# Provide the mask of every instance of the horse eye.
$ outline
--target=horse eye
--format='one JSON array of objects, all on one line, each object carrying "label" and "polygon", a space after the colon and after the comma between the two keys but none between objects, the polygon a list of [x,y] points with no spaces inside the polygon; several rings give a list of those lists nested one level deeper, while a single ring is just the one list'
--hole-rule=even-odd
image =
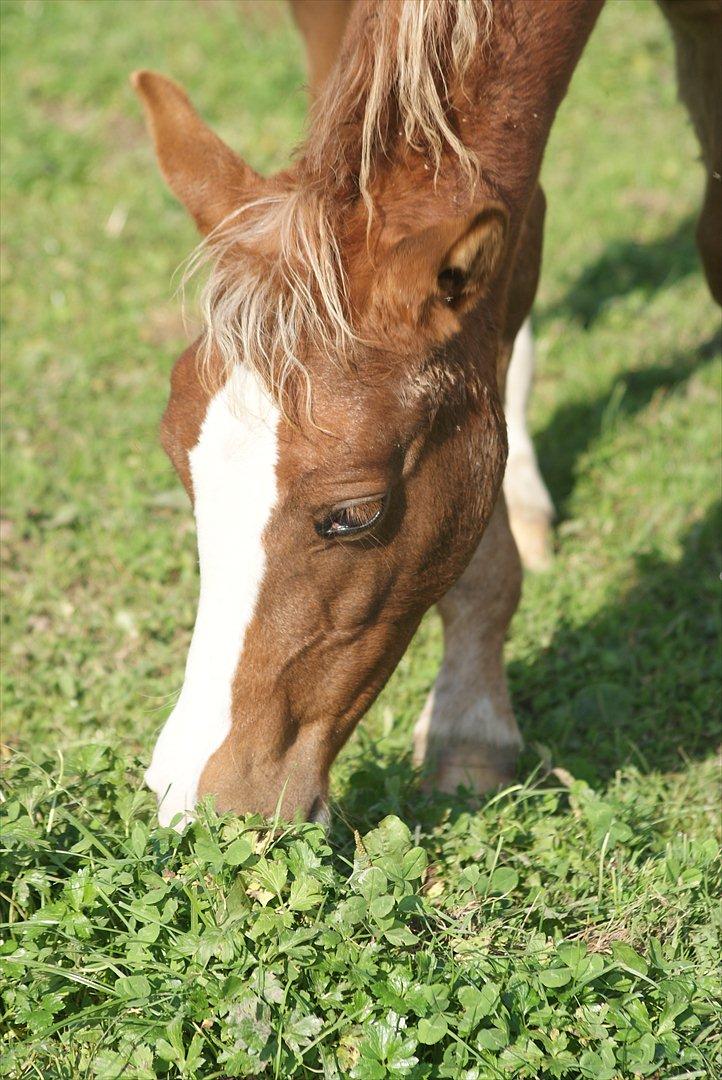
[{"label": "horse eye", "polygon": [[316,533],[325,538],[349,538],[359,536],[367,532],[381,520],[387,507],[387,495],[346,501],[333,506],[323,518],[315,523]]}]

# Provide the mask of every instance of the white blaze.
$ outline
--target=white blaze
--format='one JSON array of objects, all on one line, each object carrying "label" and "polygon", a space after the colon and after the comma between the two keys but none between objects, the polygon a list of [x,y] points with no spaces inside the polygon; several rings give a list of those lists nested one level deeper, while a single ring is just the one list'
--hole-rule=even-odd
[{"label": "white blaze", "polygon": [[211,399],[197,444],[189,455],[195,505],[200,571],[200,593],[198,610],[180,697],[159,736],[145,780],[159,798],[159,823],[169,825],[176,813],[184,814],[179,828],[187,823],[197,799],[197,789],[204,767],[230,731],[233,678],[241,656],[246,629],[253,616],[266,564],[262,536],[276,501],[277,428],[279,413],[253,369],[237,365],[224,388]]}]

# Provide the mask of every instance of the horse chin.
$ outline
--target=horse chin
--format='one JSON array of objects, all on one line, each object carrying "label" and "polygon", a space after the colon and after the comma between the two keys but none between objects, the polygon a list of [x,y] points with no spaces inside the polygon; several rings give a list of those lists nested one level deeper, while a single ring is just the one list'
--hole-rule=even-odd
[{"label": "horse chin", "polygon": [[[158,803],[158,822],[161,827],[172,827],[181,833],[194,819],[198,799],[209,792],[198,793],[199,784],[197,777],[187,777],[185,782],[179,778],[170,779],[163,769],[152,764],[144,776],[145,784],[156,796]],[[214,802],[219,812],[231,811],[237,814],[260,812],[270,819],[307,821],[321,825],[325,830],[330,825],[331,813],[326,790],[296,803],[293,798],[286,801],[282,792],[275,807],[254,805],[254,800],[247,801],[239,797],[222,796]]]},{"label": "horse chin", "polygon": [[330,827],[331,819],[331,810],[326,798],[319,796],[314,800],[308,815],[308,820],[313,823],[319,824],[322,828],[327,829]]}]

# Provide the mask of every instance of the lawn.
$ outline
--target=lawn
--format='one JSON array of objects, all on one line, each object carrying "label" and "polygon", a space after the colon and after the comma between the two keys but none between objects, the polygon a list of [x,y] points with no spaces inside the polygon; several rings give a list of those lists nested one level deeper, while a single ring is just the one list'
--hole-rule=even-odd
[{"label": "lawn", "polygon": [[701,277],[692,237],[703,181],[692,131],[676,98],[670,39],[657,9],[645,0],[611,0],[600,20],[554,129],[543,173],[549,202],[545,268],[535,314],[540,366],[532,417],[540,457],[558,512],[554,568],[527,581],[508,647],[512,693],[527,744],[516,785],[479,806],[468,798],[423,795],[410,762],[410,730],[440,663],[440,629],[433,613],[333,770],[333,826],[273,829],[258,819],[218,820],[207,807],[183,837],[155,827],[153,799],[140,786],[152,743],[179,688],[195,612],[197,573],[192,516],[156,436],[172,362],[186,340],[171,276],[196,241],[191,226],[158,177],[127,75],[134,67],[155,66],[183,82],[214,127],[260,170],[282,166],[304,129],[300,44],[281,5],[181,0],[13,0],[3,3],[3,711],[4,781],[1,902],[2,1076],[47,1078],[256,1077],[457,1077],[711,1077],[722,1075],[719,959],[719,742],[720,319]]}]

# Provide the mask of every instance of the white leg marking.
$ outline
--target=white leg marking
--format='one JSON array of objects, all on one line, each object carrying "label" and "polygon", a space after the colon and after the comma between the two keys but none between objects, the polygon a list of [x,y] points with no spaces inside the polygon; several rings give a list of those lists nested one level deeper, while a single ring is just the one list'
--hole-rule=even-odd
[{"label": "white leg marking", "polygon": [[437,604],[444,626],[444,658],[437,679],[414,731],[414,757],[417,764],[426,760],[434,768],[434,785],[452,792],[459,783],[470,784],[479,791],[489,790],[512,771],[521,740],[510,702],[503,660],[504,636],[518,599],[520,572],[518,556],[508,526],[502,497],[466,571]]},{"label": "white leg marking", "polygon": [[262,536],[276,501],[277,426],[279,415],[256,374],[248,367],[238,365],[222,390],[210,402],[197,444],[189,455],[195,502],[200,572],[200,593],[198,610],[180,697],[159,736],[145,780],[159,798],[159,823],[167,826],[178,813],[183,814],[179,829],[190,820],[201,775],[207,762],[226,737],[231,727],[232,684],[242,651],[245,633],[255,608],[266,564]]},{"label": "white leg marking", "polygon": [[505,410],[508,434],[509,453],[504,485],[507,504],[521,505],[541,511],[551,518],[553,511],[551,499],[539,471],[536,455],[527,427],[527,410],[535,366],[535,351],[530,318],[526,319],[516,338],[508,372],[505,399]]},{"label": "white leg marking", "polygon": [[540,472],[533,444],[527,429],[527,409],[535,368],[535,352],[530,318],[526,319],[516,338],[508,371],[505,398],[505,411],[508,435],[509,452],[504,481],[504,488],[512,529],[525,565],[540,569],[547,560],[542,547],[548,540],[548,530],[554,515],[553,503]]}]

